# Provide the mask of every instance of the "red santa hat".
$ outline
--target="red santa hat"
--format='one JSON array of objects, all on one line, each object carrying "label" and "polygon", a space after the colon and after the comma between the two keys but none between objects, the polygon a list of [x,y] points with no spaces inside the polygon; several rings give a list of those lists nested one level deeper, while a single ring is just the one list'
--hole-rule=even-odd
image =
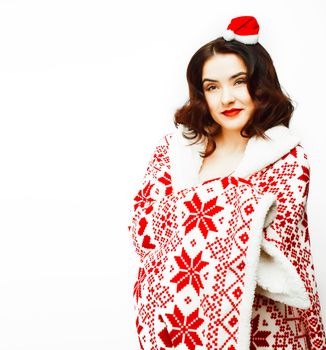
[{"label": "red santa hat", "polygon": [[258,41],[259,25],[255,17],[251,16],[241,16],[233,18],[227,28],[222,35],[224,39],[228,41],[232,40],[236,40],[245,44],[256,44]]}]

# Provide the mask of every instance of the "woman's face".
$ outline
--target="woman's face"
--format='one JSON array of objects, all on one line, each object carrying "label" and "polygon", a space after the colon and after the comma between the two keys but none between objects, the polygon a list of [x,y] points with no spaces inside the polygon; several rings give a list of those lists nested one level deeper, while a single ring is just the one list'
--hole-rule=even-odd
[{"label": "woman's face", "polygon": [[[212,117],[224,130],[240,131],[250,118],[254,110],[254,104],[249,93],[247,86],[247,76],[246,78],[247,69],[242,59],[238,55],[231,53],[226,54],[217,54],[211,57],[204,63],[202,75],[202,81],[204,94]],[[222,113],[223,112],[233,108],[242,110],[237,114],[228,116]]]}]

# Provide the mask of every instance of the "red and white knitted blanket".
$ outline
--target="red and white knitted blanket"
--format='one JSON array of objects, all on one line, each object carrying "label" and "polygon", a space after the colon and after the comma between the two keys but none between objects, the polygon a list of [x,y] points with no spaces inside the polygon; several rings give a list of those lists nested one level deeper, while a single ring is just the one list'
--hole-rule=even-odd
[{"label": "red and white knitted blanket", "polygon": [[214,179],[178,190],[173,189],[171,179],[171,168],[168,154],[170,135],[164,138],[154,152],[141,187],[134,198],[132,214],[129,230],[140,261],[138,276],[134,286],[134,304],[140,349],[148,350],[183,349],[191,350],[208,349],[212,350],[297,349],[325,349],[325,335],[321,318],[319,301],[312,263],[307,222],[306,203],[308,189],[309,171],[302,148],[299,144],[280,159],[252,175],[247,177],[235,176]]}]

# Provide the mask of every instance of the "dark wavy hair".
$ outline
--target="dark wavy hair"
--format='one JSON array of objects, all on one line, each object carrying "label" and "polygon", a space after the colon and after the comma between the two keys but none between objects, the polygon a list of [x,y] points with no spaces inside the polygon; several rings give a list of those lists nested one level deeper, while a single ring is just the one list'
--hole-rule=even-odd
[{"label": "dark wavy hair", "polygon": [[240,132],[243,137],[250,137],[256,135],[265,139],[268,138],[264,132],[271,127],[282,124],[288,127],[294,108],[290,97],[282,91],[273,62],[269,54],[259,42],[252,45],[244,44],[236,40],[226,41],[222,36],[209,42],[196,51],[190,60],[187,69],[186,75],[189,88],[189,98],[181,108],[177,109],[174,115],[174,125],[182,124],[189,129],[190,134],[187,136],[183,130],[183,135],[187,140],[197,138],[193,144],[201,141],[203,137],[207,137],[208,142],[206,151],[200,156],[204,158],[213,153],[216,148],[216,143],[214,138],[220,133],[221,126],[216,123],[210,114],[203,90],[202,81],[202,72],[203,66],[207,59],[216,54],[221,54],[232,53],[238,55],[243,61],[247,68],[247,87],[255,107],[251,117]]}]

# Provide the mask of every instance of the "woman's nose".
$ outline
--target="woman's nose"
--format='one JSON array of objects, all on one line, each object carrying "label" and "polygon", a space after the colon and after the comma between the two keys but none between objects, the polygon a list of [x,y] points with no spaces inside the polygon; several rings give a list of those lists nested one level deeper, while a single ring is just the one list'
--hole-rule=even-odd
[{"label": "woman's nose", "polygon": [[229,104],[232,100],[233,102],[235,98],[234,96],[230,90],[231,89],[224,89],[222,92],[221,96],[221,100],[222,104]]}]

